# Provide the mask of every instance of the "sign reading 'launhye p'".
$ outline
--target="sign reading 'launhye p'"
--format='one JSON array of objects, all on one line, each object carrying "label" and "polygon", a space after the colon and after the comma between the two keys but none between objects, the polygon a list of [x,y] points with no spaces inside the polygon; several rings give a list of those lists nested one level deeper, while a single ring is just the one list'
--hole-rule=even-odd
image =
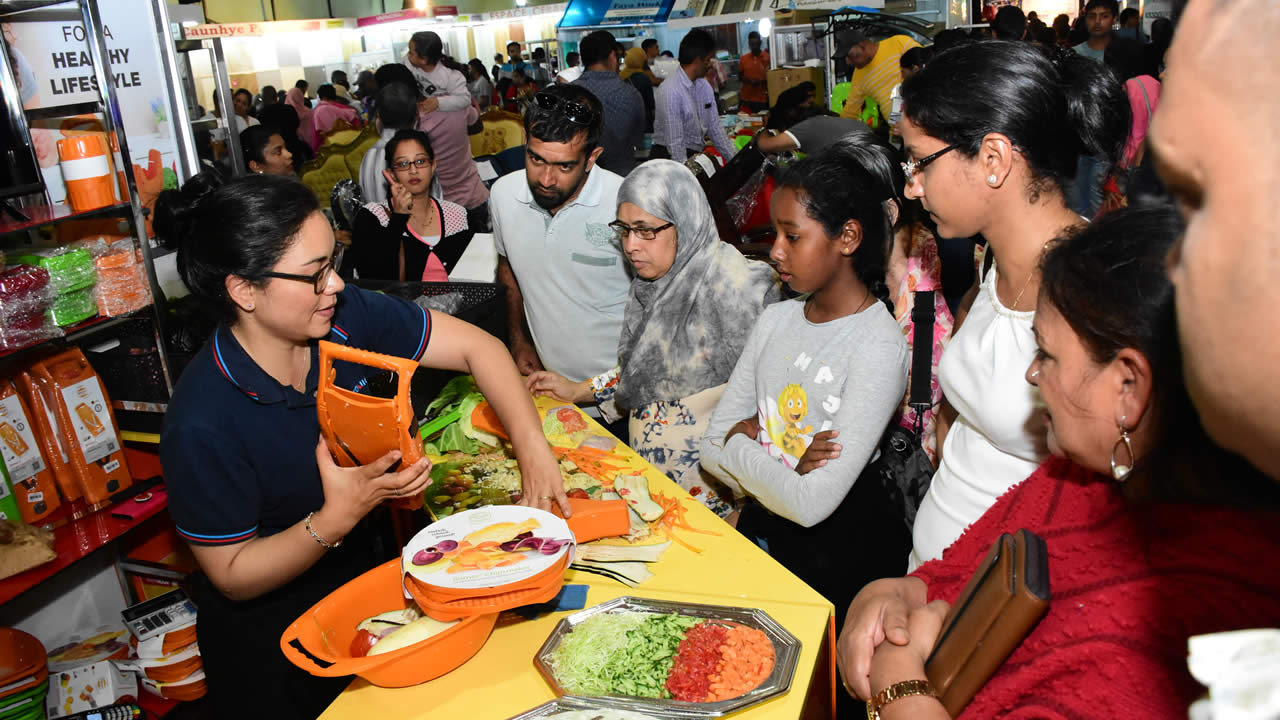
[{"label": "sign reading 'launhye p'", "polygon": [[[89,53],[85,49],[85,31],[81,25],[68,24],[59,26],[66,48],[57,48],[49,54],[50,64],[57,73],[48,78],[50,93],[55,96],[64,96],[82,93],[93,93],[96,97],[98,90],[98,82]],[[108,48],[111,79],[116,88],[138,88],[142,83],[140,72],[127,68],[130,60],[130,48]],[[110,44],[114,39],[109,26],[104,25],[104,35]]]}]

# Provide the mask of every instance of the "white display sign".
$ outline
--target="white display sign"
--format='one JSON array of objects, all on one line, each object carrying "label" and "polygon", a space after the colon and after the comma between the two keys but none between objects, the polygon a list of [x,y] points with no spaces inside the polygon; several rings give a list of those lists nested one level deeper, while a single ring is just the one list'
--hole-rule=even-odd
[{"label": "white display sign", "polygon": [[116,434],[101,386],[95,376],[73,384],[61,389],[62,399],[69,416],[73,432],[79,444],[86,463],[93,463],[119,450]]},{"label": "white display sign", "polygon": [[[176,186],[176,147],[170,122],[173,116],[160,59],[160,52],[149,0],[114,0],[99,3],[112,81],[116,89],[122,121],[143,205],[149,207],[165,184],[164,170],[172,171],[171,184]],[[82,24],[76,21],[22,20],[0,24],[15,59],[15,72],[24,109],[45,108],[99,100],[96,77]],[[67,195],[57,156],[57,140],[79,134],[102,132],[101,114],[32,120],[31,137],[51,202],[62,203]]]},{"label": "white display sign", "polygon": [[0,400],[0,454],[9,473],[11,481],[16,484],[26,481],[46,468],[37,445],[31,424],[23,411],[19,397],[15,394]]}]

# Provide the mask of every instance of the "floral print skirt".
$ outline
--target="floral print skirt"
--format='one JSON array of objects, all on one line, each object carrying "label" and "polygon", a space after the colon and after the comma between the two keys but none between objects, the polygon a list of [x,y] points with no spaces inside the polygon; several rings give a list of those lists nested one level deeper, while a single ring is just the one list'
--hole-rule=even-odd
[{"label": "floral print skirt", "polygon": [[631,412],[629,421],[630,441],[635,452],[660,470],[719,516],[724,518],[736,509],[732,493],[721,483],[701,469],[699,446],[725,385],[719,385],[678,400],[654,402]]}]

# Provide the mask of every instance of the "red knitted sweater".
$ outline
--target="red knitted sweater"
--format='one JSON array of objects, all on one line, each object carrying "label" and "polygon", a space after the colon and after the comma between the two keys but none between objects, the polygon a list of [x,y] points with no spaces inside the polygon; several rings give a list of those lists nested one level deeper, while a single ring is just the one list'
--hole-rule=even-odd
[{"label": "red knitted sweater", "polygon": [[1050,458],[1030,478],[1008,491],[937,560],[924,564],[914,574],[929,585],[929,598],[953,602],[999,534],[1026,527],[1044,538],[1048,546],[1052,600],[1049,612],[961,714],[961,718],[1186,718],[1187,705],[1204,691],[1186,670],[1188,636],[1243,628],[1280,626],[1280,513],[1201,505],[1173,504],[1136,505],[1125,501],[1112,481],[1059,458]]}]

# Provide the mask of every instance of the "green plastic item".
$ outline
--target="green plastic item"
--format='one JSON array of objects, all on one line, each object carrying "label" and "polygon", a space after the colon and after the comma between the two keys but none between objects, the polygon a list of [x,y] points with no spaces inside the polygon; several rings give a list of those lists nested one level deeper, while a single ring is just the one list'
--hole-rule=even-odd
[{"label": "green plastic item", "polygon": [[46,312],[54,324],[63,327],[81,322],[96,315],[98,311],[92,285],[78,290],[60,294]]},{"label": "green plastic item", "polygon": [[851,91],[851,82],[842,82],[834,86],[831,97],[830,107],[831,111],[840,114]]},{"label": "green plastic item", "polygon": [[754,136],[748,135],[737,135],[734,139],[736,150],[740,151],[752,142]]},{"label": "green plastic item", "polygon": [[0,491],[3,495],[0,499],[0,517],[18,523],[22,522],[20,511],[13,495],[10,478],[2,460],[0,460]]},{"label": "green plastic item", "polygon": [[878,129],[880,116],[878,102],[873,98],[868,96],[865,100],[863,110],[859,118],[873,129]]},{"label": "green plastic item", "polygon": [[69,251],[58,249],[20,256],[11,261],[15,264],[20,263],[34,265],[46,269],[50,275],[50,284],[56,293],[61,294],[90,287],[96,282],[96,274],[92,255],[86,249],[77,248]]}]

